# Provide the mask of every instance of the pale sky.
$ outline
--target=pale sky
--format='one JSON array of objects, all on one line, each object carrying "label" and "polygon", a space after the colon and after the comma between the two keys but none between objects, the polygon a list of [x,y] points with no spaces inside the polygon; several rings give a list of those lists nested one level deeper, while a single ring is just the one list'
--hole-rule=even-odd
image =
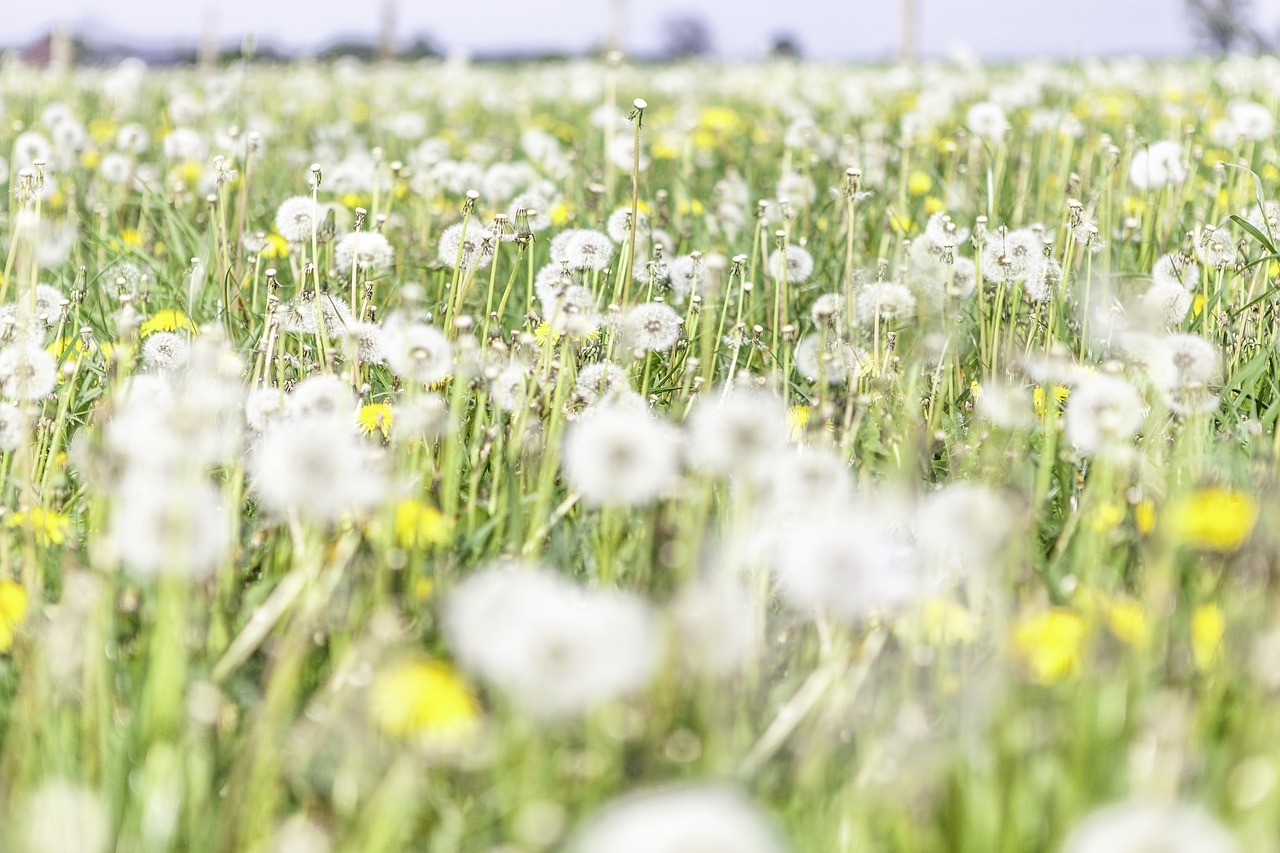
[{"label": "pale sky", "polygon": [[[373,38],[378,30],[383,0],[95,0],[0,0],[0,46],[30,42],[56,21],[116,39],[195,43],[211,15],[222,41],[233,42],[251,30],[264,42],[312,50],[341,37]],[[942,55],[954,41],[962,41],[987,58],[1137,53],[1164,54],[1184,52],[1194,47],[1182,0],[921,0],[921,46],[926,55]],[[795,33],[807,56],[823,59],[877,58],[891,54],[899,36],[898,0],[627,0],[627,49],[647,53],[662,46],[662,22],[671,15],[692,13],[708,21],[718,53],[733,57],[757,56],[773,34],[786,30]],[[552,49],[579,51],[602,41],[609,29],[611,0],[397,0],[400,40],[427,33],[444,47],[476,51]],[[1258,0],[1255,4],[1274,30],[1280,29],[1280,0]]]}]

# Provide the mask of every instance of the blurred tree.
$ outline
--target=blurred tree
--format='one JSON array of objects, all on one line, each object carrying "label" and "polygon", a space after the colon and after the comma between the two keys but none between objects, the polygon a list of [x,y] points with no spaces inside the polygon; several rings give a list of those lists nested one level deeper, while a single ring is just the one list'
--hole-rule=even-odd
[{"label": "blurred tree", "polygon": [[770,57],[798,59],[803,55],[803,49],[797,36],[791,32],[781,32],[774,35],[771,39],[768,53]]},{"label": "blurred tree", "polygon": [[703,19],[690,15],[681,15],[668,18],[663,22],[664,45],[662,53],[666,58],[688,58],[709,55],[713,49],[710,27]]},{"label": "blurred tree", "polygon": [[1226,52],[1241,46],[1261,46],[1262,40],[1252,23],[1252,0],[1187,0],[1187,9],[1198,37],[1207,46],[1219,52]]}]

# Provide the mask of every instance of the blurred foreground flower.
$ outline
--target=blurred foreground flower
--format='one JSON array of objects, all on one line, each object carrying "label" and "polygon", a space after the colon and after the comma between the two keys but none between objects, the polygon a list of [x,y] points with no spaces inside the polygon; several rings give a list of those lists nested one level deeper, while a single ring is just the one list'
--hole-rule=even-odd
[{"label": "blurred foreground flower", "polygon": [[68,516],[52,510],[38,507],[32,509],[11,513],[6,523],[10,529],[23,528],[34,531],[40,544],[47,546],[64,544],[72,529],[72,522]]},{"label": "blurred foreground flower", "polygon": [[1193,615],[1191,625],[1193,658],[1199,672],[1208,672],[1221,656],[1223,639],[1225,632],[1225,621],[1223,613],[1217,605],[1207,604],[1197,608]]},{"label": "blurred foreground flower", "polygon": [[462,681],[452,669],[443,663],[427,660],[412,660],[391,665],[376,676],[370,692],[370,711],[377,726],[386,735],[394,739],[420,741],[432,744],[455,744],[472,736],[478,727],[479,713],[477,703]]},{"label": "blurred foreground flower", "polygon": [[195,331],[195,326],[184,312],[174,309],[164,309],[157,312],[139,327],[139,336],[145,336],[151,333],[161,331],[173,332],[182,330],[189,331]]},{"label": "blurred foreground flower", "polygon": [[25,588],[19,584],[8,580],[0,580],[0,652],[6,652],[12,647],[17,628],[24,618],[28,604],[28,598]]},{"label": "blurred foreground flower", "polygon": [[1258,508],[1255,500],[1247,493],[1216,487],[1202,489],[1185,497],[1170,507],[1168,514],[1168,522],[1176,541],[1199,548],[1224,552],[1234,552],[1244,544],[1252,533],[1258,517]]},{"label": "blurred foreground flower", "polygon": [[450,523],[437,509],[417,499],[406,499],[396,504],[394,523],[394,531],[397,544],[403,549],[424,548],[433,544],[443,544],[449,541]]},{"label": "blurred foreground flower", "polygon": [[1011,638],[1013,650],[1033,680],[1044,685],[1054,684],[1079,670],[1087,628],[1084,618],[1079,613],[1063,608],[1055,608],[1042,613],[1026,617],[1017,622],[1013,628]]}]

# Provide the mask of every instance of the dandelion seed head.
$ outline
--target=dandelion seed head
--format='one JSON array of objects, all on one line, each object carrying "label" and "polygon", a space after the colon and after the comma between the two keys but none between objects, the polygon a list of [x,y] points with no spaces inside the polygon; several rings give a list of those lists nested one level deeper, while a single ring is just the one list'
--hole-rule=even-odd
[{"label": "dandelion seed head", "polygon": [[404,380],[419,385],[432,385],[444,379],[453,372],[453,348],[442,332],[434,326],[397,316],[390,319],[383,327],[383,342],[386,360],[391,369]]},{"label": "dandelion seed head", "polygon": [[622,318],[621,333],[627,347],[647,351],[664,352],[671,349],[680,338],[682,321],[678,313],[668,305],[658,302],[648,302],[632,307]]},{"label": "dandelion seed head", "polygon": [[660,643],[656,620],[648,605],[633,595],[619,591],[586,589],[544,567],[526,564],[501,564],[471,573],[445,601],[444,631],[460,664],[507,695],[522,710],[540,719],[575,717],[645,686],[657,665]]},{"label": "dandelion seed head", "polygon": [[1089,815],[1072,831],[1063,848],[1063,853],[1121,853],[1125,851],[1159,851],[1163,853],[1235,853],[1239,848],[1228,832],[1215,820],[1197,807],[1188,805],[1134,802],[1106,807]]},{"label": "dandelion seed head", "polygon": [[141,353],[143,361],[150,368],[162,371],[173,371],[180,370],[186,366],[190,351],[190,347],[185,338],[174,332],[159,331],[151,334],[144,341]]},{"label": "dandelion seed head", "polygon": [[614,801],[592,818],[570,849],[572,853],[692,853],[698,851],[725,853],[783,853],[785,847],[771,824],[752,804],[736,791],[711,787],[675,787],[644,792]]},{"label": "dandelion seed head", "polygon": [[334,247],[334,264],[340,275],[349,275],[353,267],[357,270],[369,273],[384,271],[390,268],[394,262],[394,250],[387,238],[379,232],[361,231],[347,233]]},{"label": "dandelion seed head", "polygon": [[1145,418],[1143,402],[1135,388],[1122,378],[1103,374],[1087,377],[1072,393],[1067,403],[1065,418],[1067,440],[1081,452],[1087,454],[1108,454],[1126,449],[1135,433],[1140,429]]},{"label": "dandelion seed head", "polygon": [[769,255],[769,265],[770,277],[776,280],[784,279],[790,284],[799,284],[807,281],[814,271],[814,261],[812,255],[802,246],[790,245],[785,248],[776,249]]},{"label": "dandelion seed head", "polygon": [[614,363],[602,361],[584,365],[578,371],[575,383],[575,393],[587,405],[594,404],[611,391],[619,389],[630,389],[628,372]]},{"label": "dandelion seed head", "polygon": [[570,485],[589,504],[608,506],[630,506],[648,504],[676,485],[679,475],[679,451],[678,436],[670,425],[641,413],[610,407],[597,407],[570,428],[564,445],[563,470]]}]

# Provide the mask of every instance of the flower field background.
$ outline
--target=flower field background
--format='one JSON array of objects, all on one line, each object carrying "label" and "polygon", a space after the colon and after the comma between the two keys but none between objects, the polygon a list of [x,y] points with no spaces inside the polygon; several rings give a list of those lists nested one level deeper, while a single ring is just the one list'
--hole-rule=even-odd
[{"label": "flower field background", "polygon": [[220,70],[51,72],[0,64],[0,182],[7,182],[0,289],[0,781],[0,848],[24,851],[608,851],[1272,851],[1280,849],[1280,574],[1275,529],[1280,431],[1280,159],[1275,142],[1280,60],[852,68],[787,62],[758,65],[237,63]]}]

